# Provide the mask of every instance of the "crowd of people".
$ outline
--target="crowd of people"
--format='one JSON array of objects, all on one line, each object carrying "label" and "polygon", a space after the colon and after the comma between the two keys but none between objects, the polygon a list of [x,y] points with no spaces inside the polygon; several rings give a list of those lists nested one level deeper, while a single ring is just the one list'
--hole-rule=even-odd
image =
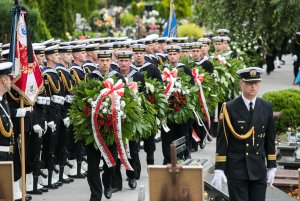
[{"label": "crowd of people", "polygon": [[[39,43],[33,44],[34,53],[43,76],[43,85],[33,106],[25,102],[25,108],[20,108],[20,96],[18,92],[11,88],[10,72],[12,63],[8,62],[9,44],[2,46],[0,70],[1,113],[0,132],[0,161],[14,161],[14,194],[15,200],[21,200],[20,181],[21,175],[20,146],[20,116],[25,118],[26,181],[26,201],[31,199],[30,194],[42,194],[51,189],[55,189],[79,179],[87,178],[91,192],[90,201],[100,201],[103,193],[108,200],[112,197],[112,193],[122,190],[122,179],[121,168],[122,160],[118,159],[118,146],[115,142],[107,148],[116,162],[116,166],[110,166],[103,158],[103,153],[93,144],[86,145],[85,141],[74,141],[74,127],[70,121],[69,110],[74,99],[76,87],[92,79],[103,81],[114,76],[126,83],[130,80],[139,83],[138,92],[146,94],[146,79],[154,79],[167,89],[171,81],[164,75],[165,69],[182,71],[177,76],[188,77],[190,86],[199,86],[194,69],[201,69],[215,80],[215,62],[224,69],[232,67],[228,60],[238,57],[237,53],[230,49],[230,42],[229,31],[225,29],[219,29],[215,37],[211,32],[206,34],[196,42],[189,43],[187,37],[180,38],[176,37],[170,38],[151,35],[139,40],[131,40],[126,37],[120,38],[97,38],[64,42],[52,39]],[[186,149],[183,155],[184,160],[190,158],[192,152],[204,147],[205,140],[211,140],[216,136],[220,110],[222,104],[220,101],[200,125],[196,119],[189,118],[180,123],[172,122],[165,122],[157,132],[143,140],[143,150],[147,153],[146,160],[148,165],[170,163],[170,144],[175,140],[181,137],[186,137]],[[129,140],[128,147],[130,155],[129,163],[133,169],[126,171],[129,188],[135,189],[141,173],[141,163],[139,158],[140,142]],[[225,162],[226,147],[224,138],[218,142],[222,148],[216,158],[217,168],[224,169],[220,163]],[[163,162],[155,160],[156,150],[156,142],[161,139],[162,145]],[[100,163],[103,159],[102,176],[102,182],[100,175]],[[234,96],[233,92],[226,97],[226,101],[231,100]],[[261,73],[255,69],[255,76]],[[187,62],[183,62],[183,58],[187,59]],[[205,106],[202,110],[205,114]]]}]

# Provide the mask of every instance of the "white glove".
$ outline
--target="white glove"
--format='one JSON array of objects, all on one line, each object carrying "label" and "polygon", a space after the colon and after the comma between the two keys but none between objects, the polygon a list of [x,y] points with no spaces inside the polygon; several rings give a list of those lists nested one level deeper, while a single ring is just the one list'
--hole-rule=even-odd
[{"label": "white glove", "polygon": [[43,130],[40,125],[37,124],[33,126],[33,128],[34,132],[38,134],[40,138],[42,136],[43,132]]},{"label": "white glove", "polygon": [[26,108],[18,108],[17,110],[16,117],[25,117],[26,113],[27,109],[26,111]]},{"label": "white glove", "polygon": [[215,170],[214,172],[215,174],[213,179],[211,183],[217,190],[221,191],[222,187],[222,181],[226,183],[227,183],[227,179],[225,175],[223,170]]},{"label": "white glove", "polygon": [[298,58],[297,55],[293,55],[292,57],[295,63],[296,61],[297,63]]},{"label": "white glove", "polygon": [[218,59],[219,61],[222,65],[226,65],[227,63],[226,59],[224,59],[226,58],[221,56],[221,55],[218,55]]},{"label": "white glove", "polygon": [[275,174],[277,170],[277,168],[269,168],[267,174],[267,183],[271,185],[269,186],[272,186],[274,182],[275,176]]},{"label": "white glove", "polygon": [[48,125],[47,126],[47,121],[44,121],[44,133],[48,132],[47,131]]},{"label": "white glove", "polygon": [[63,119],[64,124],[66,127],[67,129],[70,125],[70,119],[71,118],[67,117]]},{"label": "white glove", "polygon": [[56,128],[56,123],[55,125],[54,121],[50,121],[52,122],[48,122],[48,127],[52,129],[50,130],[53,132],[55,132]]},{"label": "white glove", "polygon": [[26,112],[29,111],[29,112],[33,111],[33,107],[31,105],[30,107],[18,108],[17,110],[16,117],[25,117],[26,116]]}]

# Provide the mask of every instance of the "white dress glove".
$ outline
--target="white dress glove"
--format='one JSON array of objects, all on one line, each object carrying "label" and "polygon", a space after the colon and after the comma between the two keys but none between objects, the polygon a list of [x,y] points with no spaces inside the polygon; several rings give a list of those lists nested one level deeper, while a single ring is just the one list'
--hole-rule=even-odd
[{"label": "white dress glove", "polygon": [[67,129],[70,125],[70,119],[71,118],[67,117],[63,119],[64,124],[66,127]]},{"label": "white dress glove", "polygon": [[27,109],[25,108],[18,108],[17,110],[16,117],[25,117],[26,115],[26,113]]},{"label": "white dress glove", "polygon": [[298,58],[297,55],[293,55],[292,57],[295,63],[296,61],[297,63]]},{"label": "white dress glove", "polygon": [[267,183],[271,185],[269,186],[272,186],[274,182],[275,176],[275,174],[277,170],[277,168],[269,168],[267,174]]},{"label": "white dress glove", "polygon": [[31,105],[30,107],[18,108],[17,110],[16,117],[25,117],[26,116],[26,112],[29,111],[30,113],[33,109]]},{"label": "white dress glove", "polygon": [[222,182],[223,182],[227,183],[227,179],[225,175],[223,170],[215,170],[214,172],[215,174],[213,179],[211,183],[217,190],[221,191],[222,187]]},{"label": "white dress glove", "polygon": [[55,132],[56,128],[56,123],[55,125],[54,121],[50,121],[52,122],[48,122],[48,127],[52,130],[50,131]]},{"label": "white dress glove", "polygon": [[43,132],[43,130],[40,125],[37,124],[33,126],[33,128],[34,132],[38,134],[40,138],[42,136]]}]

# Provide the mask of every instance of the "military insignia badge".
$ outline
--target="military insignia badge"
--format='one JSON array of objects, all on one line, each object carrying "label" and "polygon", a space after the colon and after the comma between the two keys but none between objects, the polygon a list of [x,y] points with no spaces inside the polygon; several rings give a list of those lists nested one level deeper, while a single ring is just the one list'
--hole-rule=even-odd
[{"label": "military insignia badge", "polygon": [[251,70],[250,69],[249,75],[250,73],[250,77],[256,77],[256,73],[257,73],[255,69]]}]

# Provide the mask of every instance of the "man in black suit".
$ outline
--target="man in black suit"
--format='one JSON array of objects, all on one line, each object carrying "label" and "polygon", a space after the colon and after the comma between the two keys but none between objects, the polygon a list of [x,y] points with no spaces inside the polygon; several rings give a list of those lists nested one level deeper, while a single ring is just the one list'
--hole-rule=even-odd
[{"label": "man in black suit", "polygon": [[242,91],[242,95],[235,99],[223,104],[218,131],[217,140],[215,174],[212,184],[220,190],[222,185],[222,181],[227,177],[229,194],[231,201],[263,201],[265,198],[267,183],[273,185],[276,169],[275,140],[275,131],[273,118],[272,105],[268,102],[256,97],[260,86],[262,69],[255,67],[251,67],[237,71],[241,78],[240,83]]}]

